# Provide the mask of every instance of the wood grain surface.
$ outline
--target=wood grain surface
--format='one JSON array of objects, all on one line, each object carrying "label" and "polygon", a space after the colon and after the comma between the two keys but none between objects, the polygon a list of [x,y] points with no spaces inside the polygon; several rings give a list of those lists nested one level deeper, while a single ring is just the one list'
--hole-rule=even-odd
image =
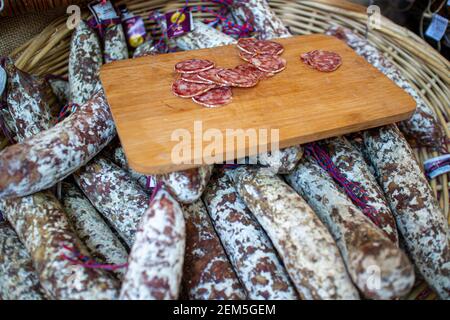
[{"label": "wood grain surface", "polygon": [[[223,107],[210,109],[197,105],[189,99],[184,99],[174,96],[171,91],[171,85],[175,77],[174,66],[179,61],[193,58],[208,59],[223,67],[234,67],[244,62],[238,58],[238,48],[230,46],[166,54],[116,62],[102,66],[101,77],[117,128],[119,136],[131,167],[144,174],[160,173],[181,170],[198,166],[200,162],[212,160],[194,151],[194,144],[206,146],[211,142],[202,142],[202,135],[194,136],[194,121],[201,121],[203,130],[218,129],[226,137],[226,129],[279,129],[281,148],[396,122],[408,118],[416,108],[412,98],[338,39],[323,35],[308,35],[276,40],[284,45],[285,51],[282,56],[287,60],[287,69],[253,88],[243,89],[233,88],[233,102]],[[339,53],[343,59],[343,64],[336,72],[324,73],[312,69],[301,62],[299,55],[315,49],[331,50]],[[192,163],[176,164],[172,161],[172,150],[180,141],[171,141],[172,133],[180,129],[187,129],[192,135]],[[230,142],[223,150],[224,160],[232,160],[241,150]],[[252,149],[247,143],[243,148],[247,151]],[[218,150],[216,156],[222,153]]]}]

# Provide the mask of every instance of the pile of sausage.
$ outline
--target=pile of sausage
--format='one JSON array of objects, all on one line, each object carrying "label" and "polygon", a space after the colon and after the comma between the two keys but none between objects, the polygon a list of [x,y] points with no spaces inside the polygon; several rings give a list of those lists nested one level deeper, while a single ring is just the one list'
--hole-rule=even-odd
[{"label": "pile of sausage", "polygon": [[[0,209],[5,220],[0,222],[0,299],[361,299],[400,299],[411,290],[418,273],[442,299],[450,299],[450,254],[448,225],[406,140],[395,124],[343,137],[337,137],[318,142],[344,177],[362,186],[367,192],[366,203],[377,211],[376,217],[354,203],[335,180],[299,145],[277,152],[282,164],[276,171],[270,170],[275,154],[259,155],[257,166],[242,165],[235,169],[208,166],[151,177],[147,177],[132,170],[118,141],[109,108],[98,78],[98,71],[103,61],[128,58],[121,28],[111,28],[103,46],[94,31],[82,22],[73,34],[69,63],[69,82],[59,79],[62,99],[79,105],[75,112],[55,125],[54,105],[47,95],[48,84],[17,69],[8,60],[7,108],[2,110],[2,120],[7,124],[15,143],[0,152]],[[260,40],[290,35],[288,31],[263,0],[249,0],[233,7],[237,19],[251,11]],[[236,44],[237,40],[195,20],[195,30],[174,40],[180,49],[197,49],[227,44]],[[214,68],[213,63],[203,61],[178,65],[186,80]],[[266,59],[257,40],[240,40],[241,55],[247,59]],[[139,55],[155,54],[155,47],[148,41],[139,51]],[[414,121],[422,120],[423,113],[419,112]],[[270,44],[277,56],[282,51]],[[155,187],[148,185],[153,179],[157,182]],[[409,134],[417,127],[409,125]]]},{"label": "pile of sausage", "polygon": [[172,84],[172,91],[174,95],[183,98],[191,98],[196,103],[209,108],[221,106],[232,102],[232,92],[231,87],[249,88],[257,85],[259,81],[270,77],[286,68],[286,60],[280,57],[284,49],[282,45],[272,41],[262,40],[258,40],[251,38],[243,38],[238,41],[239,54],[240,58],[247,62],[231,69],[216,67],[213,61],[198,59],[193,59],[182,61],[176,64],[174,69],[176,73],[182,75]]}]

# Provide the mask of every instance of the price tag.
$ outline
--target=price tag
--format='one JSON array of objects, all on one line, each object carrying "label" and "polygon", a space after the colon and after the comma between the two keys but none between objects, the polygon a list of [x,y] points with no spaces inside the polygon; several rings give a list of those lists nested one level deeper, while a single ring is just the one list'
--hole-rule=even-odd
[{"label": "price tag", "polygon": [[193,22],[192,13],[187,10],[177,10],[177,11],[166,13],[165,15],[167,27],[167,35],[169,39],[183,35],[191,31],[192,30]]},{"label": "price tag", "polygon": [[7,75],[4,69],[0,65],[0,96],[2,95],[6,87]]},{"label": "price tag", "polygon": [[445,18],[437,14],[434,14],[431,22],[426,31],[426,36],[435,40],[436,41],[440,41],[443,37],[445,34],[446,30],[448,26],[448,20]]}]

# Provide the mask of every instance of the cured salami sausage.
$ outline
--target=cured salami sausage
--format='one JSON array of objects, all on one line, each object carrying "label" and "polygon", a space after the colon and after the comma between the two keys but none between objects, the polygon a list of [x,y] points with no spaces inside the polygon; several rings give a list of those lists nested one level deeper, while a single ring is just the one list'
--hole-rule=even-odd
[{"label": "cured salami sausage", "polygon": [[71,256],[73,250],[89,257],[87,250],[75,234],[58,200],[49,192],[41,192],[27,197],[3,200],[4,204],[4,214],[15,230],[21,241],[25,246],[30,254],[35,269],[39,275],[41,285],[50,299],[84,299],[88,300],[95,299],[115,299],[118,294],[119,283],[109,272],[100,269],[88,268],[79,264],[75,264],[65,257]]},{"label": "cured salami sausage", "polygon": [[81,106],[86,103],[101,87],[99,76],[99,73],[103,58],[99,39],[93,30],[82,20],[78,25],[72,36],[69,59],[69,66],[68,68],[70,88],[70,101]]},{"label": "cured salami sausage", "polygon": [[48,77],[47,80],[52,90],[58,101],[61,106],[65,105],[69,102],[70,92],[70,86],[68,81],[58,77]]},{"label": "cured salami sausage", "polygon": [[192,31],[184,35],[175,38],[176,45],[182,50],[192,50],[215,47],[224,45],[235,44],[236,40],[230,36],[227,35],[197,20],[194,20],[194,27]]},{"label": "cured salami sausage", "polygon": [[278,177],[262,169],[243,166],[227,172],[234,181],[237,190],[242,199],[266,232],[284,263],[290,277],[302,299],[358,299],[358,293],[351,282],[335,242],[327,229],[309,206],[297,193]]},{"label": "cured salami sausage", "polygon": [[378,69],[405,91],[413,97],[416,102],[416,110],[410,119],[402,122],[398,125],[407,137],[409,139],[422,145],[432,147],[440,148],[445,135],[442,127],[434,111],[431,106],[427,105],[418,92],[414,89],[396,66],[384,57],[382,53],[368,42],[368,41],[349,30],[339,27],[333,27],[326,31],[326,34],[335,36],[346,42],[358,54],[365,58],[368,62]]},{"label": "cured salami sausage", "polygon": [[50,109],[49,96],[45,94],[46,90],[45,86],[46,82],[28,74],[16,68],[11,59],[6,59],[4,66],[7,76],[7,107],[12,119],[12,129],[16,136],[19,142],[31,137],[41,131],[49,128],[52,119]]},{"label": "cured salami sausage", "polygon": [[[102,264],[121,266],[127,263],[128,253],[120,241],[105,222],[89,201],[85,197],[80,190],[70,183],[62,182],[62,204],[71,224],[80,240],[84,243],[95,260]],[[119,276],[123,276],[124,268],[114,269]]]},{"label": "cured salami sausage", "polygon": [[231,181],[223,172],[216,172],[203,195],[204,200],[216,230],[235,270],[247,292],[249,299],[287,300],[299,299],[283,265],[279,260],[275,250],[266,234],[239,197]]},{"label": "cured salami sausage", "polygon": [[378,226],[393,243],[398,244],[398,239],[397,228],[394,217],[391,211],[383,193],[375,178],[366,164],[362,155],[344,138],[335,138],[326,140],[321,144],[327,148],[331,159],[342,175],[350,181],[360,184],[366,192],[366,204],[376,210],[374,214],[364,211],[362,211],[374,224]]},{"label": "cured salami sausage", "polygon": [[370,130],[364,132],[364,143],[372,163],[376,170],[378,180],[385,194],[394,215],[399,229],[409,252],[415,264],[424,278],[442,299],[450,299],[450,250],[448,237],[449,233],[448,224],[435,199],[428,183],[415,159],[414,155],[407,142],[394,124]]},{"label": "cured salami sausage", "polygon": [[215,84],[204,84],[189,82],[185,81],[181,79],[177,79],[179,80],[175,80],[172,86],[172,93],[177,96],[183,98],[191,98],[202,94],[214,88],[215,88]]},{"label": "cured salami sausage", "polygon": [[218,73],[225,69],[221,68],[213,68],[206,71],[200,72],[198,75],[199,78],[209,82],[209,83],[213,83],[219,86],[228,86],[231,84],[222,78],[218,76]]},{"label": "cured salami sausage", "polygon": [[107,28],[104,35],[104,59],[105,63],[108,63],[121,60],[128,59],[128,50],[127,43],[124,31],[122,25],[120,23]]},{"label": "cured salami sausage", "polygon": [[258,164],[269,168],[272,172],[280,174],[287,174],[291,172],[295,167],[303,155],[303,148],[299,145],[298,145],[276,151],[265,153],[258,155]]},{"label": "cured salami sausage", "polygon": [[227,87],[219,87],[221,88],[216,88],[198,96],[192,98],[194,102],[203,106],[210,108],[219,107],[227,104],[232,101],[232,93],[231,88]]},{"label": "cured salami sausage", "polygon": [[247,1],[234,1],[231,7],[232,13],[238,23],[243,24],[249,21],[251,21],[254,28],[254,35],[260,39],[264,39],[264,40],[282,37],[288,37],[292,35],[281,20],[272,10],[266,0],[249,0]]},{"label": "cured salami sausage", "polygon": [[159,52],[157,48],[154,44],[153,41],[150,40],[142,44],[134,51],[133,58],[137,58],[151,55],[155,55],[159,53]]},{"label": "cured salami sausage", "polygon": [[183,74],[188,73],[186,74],[196,73],[208,70],[209,69],[214,68],[214,64],[213,62],[208,60],[194,59],[189,59],[191,60],[187,60],[179,62],[175,65],[175,71]]},{"label": "cured salami sausage", "polygon": [[213,166],[202,166],[197,168],[164,174],[158,177],[164,184],[173,196],[181,203],[192,203],[198,200],[201,196],[210,178]]},{"label": "cured salami sausage", "polygon": [[155,300],[178,299],[179,291],[182,276],[185,246],[186,237],[185,230],[185,223],[181,207],[166,190],[159,189],[144,216],[138,230],[135,241],[130,254],[128,270],[124,279],[121,291],[120,298],[126,300]]},{"label": "cured salami sausage", "polygon": [[414,269],[405,254],[375,225],[342,193],[327,172],[321,168],[317,162],[310,158],[303,158],[294,172],[287,176],[288,183],[304,197],[333,235],[339,248],[350,275],[356,285],[366,298],[377,299],[392,299],[401,297],[409,292],[414,283]]},{"label": "cured salami sausage", "polygon": [[136,231],[142,216],[148,207],[149,197],[129,176],[126,172],[105,158],[99,157],[75,173],[74,176],[76,182],[85,195],[99,212],[105,217],[130,248],[133,244]]},{"label": "cured salami sausage", "polygon": [[246,299],[246,294],[239,281],[231,265],[216,233],[212,225],[206,209],[201,199],[191,204],[182,206],[186,223],[186,250],[185,255],[182,286],[184,296],[191,300],[235,300]]},{"label": "cured salami sausage", "polygon": [[15,197],[28,195],[49,188],[71,174],[89,161],[113,139],[116,133],[114,124],[103,91],[99,91],[94,97],[74,113],[52,128],[42,132],[18,144],[7,147],[0,154],[0,197]]},{"label": "cured salami sausage", "polygon": [[148,183],[148,179],[149,179],[153,178],[139,173],[130,168],[127,161],[126,156],[122,147],[118,147],[114,149],[112,157],[113,162],[119,166],[126,171],[127,171],[131,178],[140,185],[143,189],[143,190],[147,190],[149,188]]},{"label": "cured salami sausage", "polygon": [[32,264],[32,261],[26,249],[19,239],[17,235],[8,223],[0,220],[0,295],[3,300],[43,300],[46,298],[39,281],[39,277]]},{"label": "cured salami sausage", "polygon": [[[204,79],[199,76],[199,73],[193,73],[189,74],[182,74],[181,79],[187,82],[199,83],[200,84],[213,84],[214,82],[207,80]],[[207,72],[213,69],[208,69],[210,70],[205,71],[203,72]]]}]

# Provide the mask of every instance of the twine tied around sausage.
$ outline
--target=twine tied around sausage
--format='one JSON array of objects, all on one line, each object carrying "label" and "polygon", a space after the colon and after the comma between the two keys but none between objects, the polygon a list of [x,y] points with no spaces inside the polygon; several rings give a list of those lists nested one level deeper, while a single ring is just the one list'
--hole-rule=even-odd
[{"label": "twine tied around sausage", "polygon": [[344,191],[356,206],[360,208],[369,219],[378,226],[380,226],[380,222],[376,209],[369,205],[367,191],[358,183],[350,180],[346,178],[333,162],[327,152],[316,143],[315,142],[304,145],[305,154],[315,160],[333,179]]},{"label": "twine tied around sausage", "polygon": [[64,108],[61,109],[55,122],[58,123],[65,119],[66,118],[71,114],[75,113],[78,108],[80,107],[78,104],[74,103],[69,103],[66,105],[62,107]]},{"label": "twine tied around sausage", "polygon": [[128,264],[102,264],[97,262],[91,258],[83,255],[77,250],[75,248],[64,245],[63,244],[63,248],[70,252],[70,256],[63,254],[60,256],[64,259],[70,262],[75,265],[79,265],[86,268],[95,269],[103,269],[112,271],[128,267]]}]

